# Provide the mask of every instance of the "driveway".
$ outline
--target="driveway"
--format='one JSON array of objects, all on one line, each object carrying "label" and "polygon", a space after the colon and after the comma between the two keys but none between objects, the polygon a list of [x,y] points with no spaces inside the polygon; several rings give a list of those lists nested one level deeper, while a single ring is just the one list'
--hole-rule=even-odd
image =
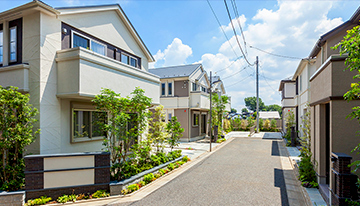
[{"label": "driveway", "polygon": [[135,202],[129,202],[111,205],[289,205],[285,185],[283,173],[281,166],[278,144],[278,140],[271,136],[268,138],[253,138],[243,137],[239,138],[235,137],[233,141],[218,150],[188,170],[159,189],[140,200]]}]

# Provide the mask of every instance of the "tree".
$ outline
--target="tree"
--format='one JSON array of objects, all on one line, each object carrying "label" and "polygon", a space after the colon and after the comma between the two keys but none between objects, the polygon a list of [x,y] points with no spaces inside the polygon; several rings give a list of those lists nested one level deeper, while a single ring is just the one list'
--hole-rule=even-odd
[{"label": "tree", "polygon": [[41,131],[33,129],[33,124],[37,121],[36,116],[38,113],[37,109],[32,107],[29,103],[29,94],[23,94],[17,91],[18,88],[14,87],[4,88],[0,86],[0,156],[1,160],[0,175],[0,190],[12,191],[20,189],[24,183],[24,159],[22,158],[25,146],[30,144],[35,140],[34,134],[38,133]]},{"label": "tree", "polygon": [[[340,48],[340,55],[346,54],[347,56],[345,63],[347,66],[347,70],[353,71],[357,71],[355,76],[352,78],[359,81],[356,83],[351,83],[351,87],[349,91],[344,94],[344,98],[348,101],[359,99],[360,95],[360,60],[360,26],[356,26],[347,31],[347,36],[346,34],[339,44],[331,49],[337,50],[336,49]],[[356,119],[360,122],[360,106],[354,107],[352,113],[347,116],[352,118],[350,119]],[[354,172],[360,168],[360,160],[356,160],[350,165],[355,166]],[[351,151],[360,154],[360,143]]]},{"label": "tree", "polygon": [[281,106],[276,104],[272,104],[272,105],[265,106],[265,111],[278,111],[280,116],[282,115],[282,108]]},{"label": "tree", "polygon": [[[244,99],[245,103],[245,105],[248,109],[252,111],[256,111],[256,104],[257,106],[256,101],[257,103],[256,98],[257,97],[248,97]],[[259,100],[259,111],[263,111],[265,109],[265,105],[263,101],[262,101],[260,97]]]},{"label": "tree", "polygon": [[166,145],[164,145],[169,136],[165,129],[167,125],[166,124],[164,120],[165,120],[165,114],[163,110],[164,106],[160,105],[161,106],[156,107],[152,118],[149,119],[150,122],[149,127],[148,139],[152,142],[153,145],[156,149],[156,153],[163,152],[164,146]]},{"label": "tree", "polygon": [[133,97],[121,97],[120,93],[116,93],[109,89],[105,89],[101,90],[101,94],[95,96],[95,97],[92,101],[98,111],[104,111],[107,115],[95,123],[105,132],[105,137],[102,144],[105,146],[105,150],[111,153],[111,158],[112,172],[115,179],[121,179],[124,172],[122,170],[130,154],[131,146],[144,131],[146,127],[147,120],[150,114],[147,110],[151,105],[151,98],[144,96],[145,91],[137,87],[131,94]]},{"label": "tree", "polygon": [[242,113],[248,113],[249,112],[247,108],[242,108],[241,112],[242,110]]},{"label": "tree", "polygon": [[237,110],[235,108],[231,108],[230,114],[231,113],[237,113]]},{"label": "tree", "polygon": [[226,104],[229,102],[229,97],[225,95],[220,96],[216,93],[215,92],[212,96],[212,107],[213,127],[214,129],[214,126],[218,126],[221,131],[222,128],[222,121],[224,116]]},{"label": "tree", "polygon": [[170,135],[167,141],[170,146],[171,150],[172,151],[174,147],[179,145],[178,141],[183,135],[181,134],[185,131],[184,130],[181,126],[180,122],[177,121],[177,117],[175,116],[173,116],[166,126],[166,130]]}]

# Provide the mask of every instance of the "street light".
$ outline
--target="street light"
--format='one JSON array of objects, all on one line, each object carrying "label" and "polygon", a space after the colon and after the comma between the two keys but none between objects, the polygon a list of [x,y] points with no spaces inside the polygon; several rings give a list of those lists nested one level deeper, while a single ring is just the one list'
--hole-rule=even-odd
[{"label": "street light", "polygon": [[212,85],[221,81],[222,80],[218,80],[214,82],[212,82],[212,71],[210,71],[210,153],[212,150]]}]

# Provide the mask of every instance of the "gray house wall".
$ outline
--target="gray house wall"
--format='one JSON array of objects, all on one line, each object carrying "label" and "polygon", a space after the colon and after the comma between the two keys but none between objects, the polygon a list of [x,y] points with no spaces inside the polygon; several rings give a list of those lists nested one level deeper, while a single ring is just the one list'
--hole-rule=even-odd
[{"label": "gray house wall", "polygon": [[188,82],[190,81],[174,81],[174,95],[177,97],[188,97],[189,95],[189,84]]},{"label": "gray house wall", "polygon": [[189,110],[187,109],[176,109],[174,110],[174,114],[178,119],[178,120],[180,123],[182,128],[184,128],[183,137],[182,135],[181,139],[187,139],[189,138],[188,133],[189,135],[189,127],[188,122],[189,124],[188,118],[188,114]]}]

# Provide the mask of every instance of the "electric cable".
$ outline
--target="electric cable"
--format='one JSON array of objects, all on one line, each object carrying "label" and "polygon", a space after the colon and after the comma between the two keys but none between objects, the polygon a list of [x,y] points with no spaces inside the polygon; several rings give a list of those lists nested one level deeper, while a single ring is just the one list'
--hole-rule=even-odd
[{"label": "electric cable", "polygon": [[246,61],[250,66],[254,66],[254,64],[251,64],[248,60],[242,48],[238,39],[238,34],[237,36],[236,31],[233,24],[232,19],[230,14],[229,9],[227,5],[226,0],[224,0],[224,1],[228,15],[230,22],[232,26],[233,31],[238,45],[244,57],[244,58]]},{"label": "electric cable", "polygon": [[271,55],[283,58],[294,59],[300,59],[300,60],[304,58],[296,57],[295,57],[283,55],[276,54],[269,52],[266,51],[250,45],[250,46],[248,47],[253,48],[260,51],[268,54]]},{"label": "electric cable", "polygon": [[237,7],[236,2],[235,0],[231,0],[233,9],[236,16],[236,17],[241,33],[244,43],[244,45],[246,56],[247,54],[247,48],[246,44],[247,45],[243,31],[240,20],[239,20],[240,18]]}]

